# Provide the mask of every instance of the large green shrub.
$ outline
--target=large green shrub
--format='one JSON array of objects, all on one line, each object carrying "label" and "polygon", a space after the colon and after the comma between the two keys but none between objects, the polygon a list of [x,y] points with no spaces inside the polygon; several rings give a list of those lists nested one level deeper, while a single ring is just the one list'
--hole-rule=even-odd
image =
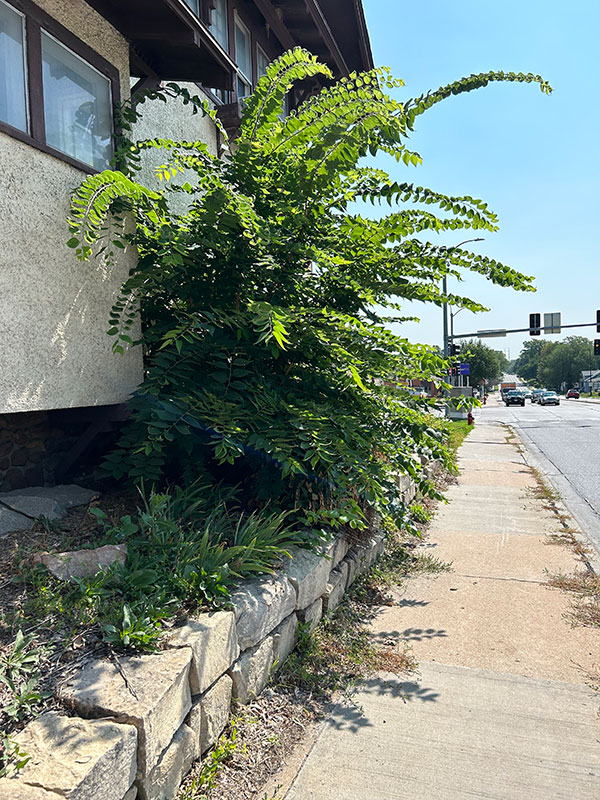
[{"label": "large green shrub", "polygon": [[[530,291],[531,279],[485,256],[422,241],[424,231],[496,230],[496,217],[483,202],[469,197],[448,197],[410,183],[396,183],[383,170],[364,165],[364,156],[386,154],[409,166],[421,161],[405,144],[417,116],[440,100],[498,80],[538,82],[545,93],[551,90],[539,76],[499,73],[472,76],[414,100],[399,103],[385,92],[403,85],[382,68],[348,77],[313,95],[285,119],[280,118],[285,95],[294,82],[319,74],[331,80],[329,69],[298,48],[273,62],[244,107],[240,136],[220,159],[210,154],[202,142],[149,141],[123,144],[119,152],[121,169],[88,177],[74,195],[70,245],[86,260],[100,239],[104,256],[111,258],[128,242],[137,246],[140,258],[112,312],[110,332],[118,352],[129,344],[138,302],[141,306],[146,379],[131,404],[132,419],[107,463],[114,476],[183,483],[205,471],[240,484],[248,499],[289,508],[300,505],[335,522],[361,524],[363,509],[389,507],[397,501],[395,474],[400,471],[421,480],[420,454],[451,463],[441,426],[433,424],[429,407],[397,386],[406,378],[438,379],[448,368],[437,352],[392,334],[387,325],[402,298],[439,304],[449,301],[477,311],[483,307],[467,298],[441,294],[441,277],[470,269],[501,285]],[[160,148],[167,159],[159,171],[165,185],[161,192],[147,189],[134,180],[144,150]],[[411,204],[378,219],[365,216],[357,201]],[[165,92],[182,95],[195,111],[212,115],[207,106],[171,84]],[[135,232],[123,233],[124,212],[134,213]],[[129,107],[124,116],[126,130],[136,115]],[[181,213],[181,194],[188,198],[187,210]]]}]

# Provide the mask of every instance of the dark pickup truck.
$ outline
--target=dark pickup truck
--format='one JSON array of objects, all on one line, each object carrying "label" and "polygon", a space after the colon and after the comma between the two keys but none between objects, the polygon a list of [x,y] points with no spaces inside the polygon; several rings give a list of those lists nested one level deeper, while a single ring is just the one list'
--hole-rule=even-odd
[{"label": "dark pickup truck", "polygon": [[520,391],[516,390],[510,390],[505,396],[504,401],[506,406],[515,405],[525,406],[525,397]]}]

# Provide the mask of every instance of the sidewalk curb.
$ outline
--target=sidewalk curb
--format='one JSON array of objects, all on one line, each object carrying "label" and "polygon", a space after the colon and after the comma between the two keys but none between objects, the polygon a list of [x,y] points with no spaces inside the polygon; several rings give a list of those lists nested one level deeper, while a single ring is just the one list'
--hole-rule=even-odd
[{"label": "sidewalk curb", "polygon": [[572,526],[578,530],[572,535],[587,549],[592,549],[585,557],[595,574],[600,575],[600,550],[597,545],[586,533],[587,526],[582,520],[591,513],[596,513],[588,510],[587,503],[575,491],[571,486],[567,478],[557,473],[552,464],[532,439],[521,429],[508,423],[503,423],[523,445],[524,449],[523,456],[525,463],[539,472],[545,481],[553,487],[559,496],[555,503],[558,509],[565,512],[573,522]]}]

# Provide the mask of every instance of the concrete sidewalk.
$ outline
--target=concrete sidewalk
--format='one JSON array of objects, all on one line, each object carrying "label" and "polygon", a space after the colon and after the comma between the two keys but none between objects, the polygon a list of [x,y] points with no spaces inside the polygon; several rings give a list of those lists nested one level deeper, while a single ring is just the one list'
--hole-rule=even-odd
[{"label": "concrete sidewalk", "polygon": [[420,667],[418,676],[404,682],[383,673],[362,685],[354,698],[355,704],[340,703],[322,727],[311,750],[286,795],[286,800],[470,800],[477,798],[512,800],[596,800],[600,799],[600,697],[586,686],[586,673],[600,670],[600,630],[571,626],[569,596],[544,584],[549,574],[574,572],[584,567],[568,548],[549,544],[549,535],[561,532],[560,522],[543,501],[532,496],[537,482],[516,447],[508,441],[505,427],[485,423],[484,413],[460,450],[460,480],[447,491],[449,505],[440,507],[423,550],[453,564],[453,572],[414,579],[398,595],[398,605],[383,608],[373,623],[373,635],[404,649],[409,642]]}]

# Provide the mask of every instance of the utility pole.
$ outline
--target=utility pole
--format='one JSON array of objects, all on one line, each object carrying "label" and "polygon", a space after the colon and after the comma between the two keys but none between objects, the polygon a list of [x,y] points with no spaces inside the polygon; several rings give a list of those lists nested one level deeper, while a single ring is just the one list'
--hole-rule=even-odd
[{"label": "utility pole", "polygon": [[[449,340],[448,335],[448,311],[447,302],[444,302],[442,307],[443,313],[443,353],[445,358],[447,358],[449,354],[448,349]],[[448,253],[449,253],[459,248],[468,243],[483,241],[483,237],[479,237],[465,240],[450,248],[449,247]],[[442,282],[442,291],[444,296],[447,296],[447,275],[444,275]]]}]

